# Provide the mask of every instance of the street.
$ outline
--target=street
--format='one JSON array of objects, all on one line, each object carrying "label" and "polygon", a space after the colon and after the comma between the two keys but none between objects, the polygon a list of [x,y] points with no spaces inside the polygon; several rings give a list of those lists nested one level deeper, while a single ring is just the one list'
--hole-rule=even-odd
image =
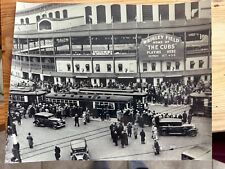
[{"label": "street", "polygon": [[[21,157],[23,162],[42,161],[46,161],[55,160],[54,149],[56,145],[61,148],[61,156],[60,160],[70,160],[70,141],[75,139],[84,138],[86,139],[91,159],[96,160],[172,160],[180,160],[182,152],[194,145],[203,144],[211,144],[211,119],[204,117],[193,117],[192,123],[195,124],[198,130],[198,134],[196,137],[182,136],[159,136],[159,142],[162,151],[159,156],[155,156],[152,149],[153,141],[151,137],[151,127],[145,126],[144,130],[146,134],[146,144],[141,144],[140,135],[135,140],[133,134],[129,141],[129,145],[122,148],[119,140],[119,146],[116,147],[111,139],[109,125],[117,119],[112,119],[109,121],[102,121],[99,119],[92,119],[91,122],[86,125],[82,124],[82,119],[80,119],[80,127],[74,127],[74,118],[66,118],[66,127],[56,130],[45,127],[34,127],[32,118],[22,119],[21,126],[17,125],[17,132],[18,134],[17,139],[20,144],[20,149]],[[177,113],[181,113],[186,110],[190,107],[183,105],[165,107],[161,105],[150,105],[151,109],[157,112]],[[12,155],[11,151],[12,149],[12,141],[11,136],[9,136],[6,151],[6,162],[10,162]],[[30,149],[26,138],[29,131],[33,137],[34,143],[34,148]],[[138,133],[142,130],[139,126]]]}]

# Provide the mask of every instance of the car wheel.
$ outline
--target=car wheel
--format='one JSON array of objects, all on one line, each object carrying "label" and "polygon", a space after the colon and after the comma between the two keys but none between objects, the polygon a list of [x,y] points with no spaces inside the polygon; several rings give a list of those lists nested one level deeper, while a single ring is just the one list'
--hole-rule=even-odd
[{"label": "car wheel", "polygon": [[162,136],[166,136],[167,135],[167,131],[162,131],[161,134]]},{"label": "car wheel", "polygon": [[40,124],[37,120],[37,122],[35,122],[35,126],[38,127],[40,126]]},{"label": "car wheel", "polygon": [[58,128],[54,125],[53,124],[53,129],[56,130]]},{"label": "car wheel", "polygon": [[189,134],[189,136],[193,137],[197,136],[197,132],[195,131],[190,131]]}]

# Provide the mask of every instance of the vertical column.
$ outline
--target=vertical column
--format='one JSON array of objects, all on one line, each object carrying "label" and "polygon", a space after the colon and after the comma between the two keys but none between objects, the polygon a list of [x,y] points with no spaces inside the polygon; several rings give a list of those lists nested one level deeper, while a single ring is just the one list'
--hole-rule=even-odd
[{"label": "vertical column", "polygon": [[32,73],[30,72],[29,71],[28,76],[29,80],[33,79],[32,78]]},{"label": "vertical column", "polygon": [[126,4],[121,4],[121,23],[126,23],[127,21],[127,15],[126,8]]},{"label": "vertical column", "polygon": [[159,6],[157,4],[153,4],[152,6],[153,14],[153,21],[157,22],[158,20],[159,22]]},{"label": "vertical column", "polygon": [[58,81],[57,77],[54,77],[54,84],[57,84],[58,82]]},{"label": "vertical column", "polygon": [[143,20],[142,9],[142,5],[138,4],[137,6],[136,4],[137,18],[137,22],[142,22]]},{"label": "vertical column", "polygon": [[40,80],[43,81],[44,79],[44,75],[42,74],[40,74]]},{"label": "vertical column", "polygon": [[112,20],[111,11],[111,6],[112,5],[108,4],[104,7],[106,7],[106,23],[109,24],[110,24]]},{"label": "vertical column", "polygon": [[185,11],[186,19],[189,20],[191,19],[191,3],[189,2],[187,3],[185,3]]},{"label": "vertical column", "polygon": [[169,19],[170,21],[174,21],[175,19],[175,4],[169,4]]},{"label": "vertical column", "polygon": [[96,5],[92,5],[92,24],[97,24],[97,14]]}]

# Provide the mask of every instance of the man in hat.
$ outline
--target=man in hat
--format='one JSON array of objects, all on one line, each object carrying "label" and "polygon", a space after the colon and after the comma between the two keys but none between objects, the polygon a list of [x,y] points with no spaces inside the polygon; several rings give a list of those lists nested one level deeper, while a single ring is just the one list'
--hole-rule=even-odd
[{"label": "man in hat", "polygon": [[28,141],[29,146],[32,150],[33,146],[33,136],[32,138],[31,133],[28,133],[27,139]]}]

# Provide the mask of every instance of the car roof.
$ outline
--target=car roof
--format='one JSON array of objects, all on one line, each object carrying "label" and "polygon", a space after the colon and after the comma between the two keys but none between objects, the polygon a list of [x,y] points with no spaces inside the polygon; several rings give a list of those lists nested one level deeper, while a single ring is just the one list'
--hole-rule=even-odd
[{"label": "car roof", "polygon": [[73,149],[80,148],[85,148],[86,146],[86,140],[84,139],[78,139],[76,140],[72,140],[70,144],[71,144],[71,148]]},{"label": "car roof", "polygon": [[160,119],[160,122],[182,122],[182,120],[178,118],[164,118]]},{"label": "car roof", "polygon": [[41,113],[36,113],[35,116],[40,116],[49,117],[54,115],[52,113],[44,112],[39,112]]},{"label": "car roof", "polygon": [[189,149],[185,150],[182,154],[186,155],[195,159],[198,159],[207,158],[208,154],[211,154],[211,150],[212,151],[210,147],[210,145],[197,145],[192,147]]}]

